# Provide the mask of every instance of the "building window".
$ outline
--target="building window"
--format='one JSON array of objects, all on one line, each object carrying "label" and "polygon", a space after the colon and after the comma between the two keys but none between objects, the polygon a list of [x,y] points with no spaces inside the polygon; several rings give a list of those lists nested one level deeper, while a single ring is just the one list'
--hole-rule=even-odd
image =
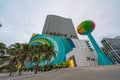
[{"label": "building window", "polygon": [[50,32],[46,31],[46,35],[47,34]]},{"label": "building window", "polygon": [[62,36],[64,36],[63,32],[61,35]]},{"label": "building window", "polygon": [[77,38],[75,35],[74,38]]},{"label": "building window", "polygon": [[53,35],[56,36],[56,33],[54,31]]},{"label": "building window", "polygon": [[74,35],[71,35],[71,39],[73,36]]},{"label": "building window", "polygon": [[65,34],[64,37],[67,37],[67,34]]},{"label": "building window", "polygon": [[48,33],[51,35],[52,35],[52,32]]},{"label": "building window", "polygon": [[59,36],[60,36],[60,33],[56,34]]}]

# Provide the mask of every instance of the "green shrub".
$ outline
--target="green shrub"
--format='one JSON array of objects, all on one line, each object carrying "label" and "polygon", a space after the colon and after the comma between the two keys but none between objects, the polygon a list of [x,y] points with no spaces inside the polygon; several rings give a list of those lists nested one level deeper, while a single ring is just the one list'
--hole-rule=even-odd
[{"label": "green shrub", "polygon": [[0,67],[0,72],[8,72],[8,70],[9,66],[7,65],[3,65],[5,66]]},{"label": "green shrub", "polygon": [[69,66],[69,62],[67,61],[63,62],[60,64],[61,69],[62,68],[65,68]]}]

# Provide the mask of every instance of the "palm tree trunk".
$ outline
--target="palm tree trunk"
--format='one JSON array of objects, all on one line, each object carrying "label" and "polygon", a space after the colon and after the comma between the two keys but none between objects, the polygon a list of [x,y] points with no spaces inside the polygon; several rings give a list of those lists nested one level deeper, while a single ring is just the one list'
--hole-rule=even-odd
[{"label": "palm tree trunk", "polygon": [[11,76],[13,71],[13,67],[12,64],[13,66],[12,61],[9,66],[9,70],[10,72],[9,76]]},{"label": "palm tree trunk", "polygon": [[26,54],[23,54],[22,57],[21,62],[21,66],[19,70],[19,75],[21,75],[23,69],[25,58],[26,60]]},{"label": "palm tree trunk", "polygon": [[24,61],[22,61],[21,64],[21,68],[19,70],[19,75],[21,75],[23,69]]},{"label": "palm tree trunk", "polygon": [[17,62],[16,59],[17,58],[13,58],[9,63],[9,68],[10,74],[9,75],[11,76],[17,63],[15,62]]},{"label": "palm tree trunk", "polygon": [[35,67],[35,74],[37,74],[39,67],[39,63],[40,55],[40,51],[39,53],[36,66]]},{"label": "palm tree trunk", "polygon": [[14,71],[15,67],[15,62],[11,62],[9,66],[10,75],[9,73],[10,77]]},{"label": "palm tree trunk", "polygon": [[50,64],[50,58],[48,58],[47,62],[47,66],[51,65]]},{"label": "palm tree trunk", "polygon": [[35,68],[35,74],[37,74],[39,66],[39,61],[37,61]]}]

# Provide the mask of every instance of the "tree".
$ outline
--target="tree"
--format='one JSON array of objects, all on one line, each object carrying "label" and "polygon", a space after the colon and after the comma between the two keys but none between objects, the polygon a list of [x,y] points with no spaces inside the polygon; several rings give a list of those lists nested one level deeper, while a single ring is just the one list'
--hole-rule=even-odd
[{"label": "tree", "polygon": [[91,61],[96,61],[95,58],[91,58]]},{"label": "tree", "polygon": [[42,45],[33,45],[33,49],[36,54],[36,57],[35,55],[34,60],[36,64],[34,68],[35,72],[35,74],[37,74],[39,66],[40,60],[39,62],[42,50]]},{"label": "tree", "polygon": [[34,47],[35,46],[25,43],[23,45],[22,43],[22,48],[23,52],[29,60],[30,59],[31,59],[33,54],[35,53],[33,49]]},{"label": "tree", "polygon": [[21,75],[23,69],[24,63],[24,62],[27,56],[25,55],[27,54],[22,54],[21,58],[20,59],[20,64],[21,66],[19,70],[19,75]]},{"label": "tree", "polygon": [[[23,48],[22,44],[18,43],[14,43],[16,44],[11,44],[8,48],[7,50],[8,54],[12,55],[14,57],[18,57],[15,59],[18,64],[18,60],[21,64],[21,69],[19,69],[19,75],[21,75],[22,69],[24,65],[24,62],[26,58],[26,54],[24,54]],[[15,68],[13,67],[9,69],[12,71],[12,68]],[[10,65],[10,66],[14,66],[12,65],[14,64]],[[15,62],[15,61],[14,60],[14,62]]]},{"label": "tree", "polygon": [[[22,53],[23,53],[20,60],[21,66],[22,64],[20,71],[19,70],[19,75],[21,75],[22,69],[24,65],[25,67],[25,64],[27,65],[28,71],[29,69],[29,68],[33,67],[33,56],[31,55],[35,54],[35,48],[34,50],[35,46],[34,45],[30,45],[30,44],[25,43],[23,44],[22,45]],[[28,59],[28,63],[27,63],[23,63],[27,60],[25,59]],[[28,65],[29,62],[29,67]]]},{"label": "tree", "polygon": [[4,62],[9,60],[9,56],[5,56],[5,54],[4,56],[6,48],[6,44],[5,44],[1,42],[0,43],[0,65],[3,64],[4,64]]},{"label": "tree", "polygon": [[17,57],[12,57],[10,60],[8,66],[9,64],[9,70],[10,74],[9,75],[11,76],[14,70],[17,63],[16,58]]},{"label": "tree", "polygon": [[46,46],[49,47],[45,49],[47,49],[45,53],[45,58],[47,61],[47,66],[51,65],[50,64],[51,59],[56,57],[56,51],[54,51],[54,46]]},{"label": "tree", "polygon": [[4,43],[0,42],[0,50],[1,56],[3,56],[5,52],[6,46]]},{"label": "tree", "polygon": [[91,57],[89,56],[85,58],[87,59],[87,62],[88,60],[91,66]]},{"label": "tree", "polygon": [[89,49],[92,53],[94,50],[90,47],[89,48]]},{"label": "tree", "polygon": [[110,53],[109,52],[108,50],[103,47],[101,47],[102,51],[106,54]]},{"label": "tree", "polygon": [[12,44],[8,47],[7,52],[9,54],[13,56],[20,56],[22,53],[23,55],[22,46],[20,43],[14,43],[16,44]]}]

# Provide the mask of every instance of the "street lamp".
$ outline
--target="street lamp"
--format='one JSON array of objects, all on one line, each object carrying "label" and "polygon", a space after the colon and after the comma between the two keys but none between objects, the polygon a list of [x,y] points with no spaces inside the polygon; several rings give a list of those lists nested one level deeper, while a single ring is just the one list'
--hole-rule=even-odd
[{"label": "street lamp", "polygon": [[2,27],[2,24],[0,22],[0,27]]}]

